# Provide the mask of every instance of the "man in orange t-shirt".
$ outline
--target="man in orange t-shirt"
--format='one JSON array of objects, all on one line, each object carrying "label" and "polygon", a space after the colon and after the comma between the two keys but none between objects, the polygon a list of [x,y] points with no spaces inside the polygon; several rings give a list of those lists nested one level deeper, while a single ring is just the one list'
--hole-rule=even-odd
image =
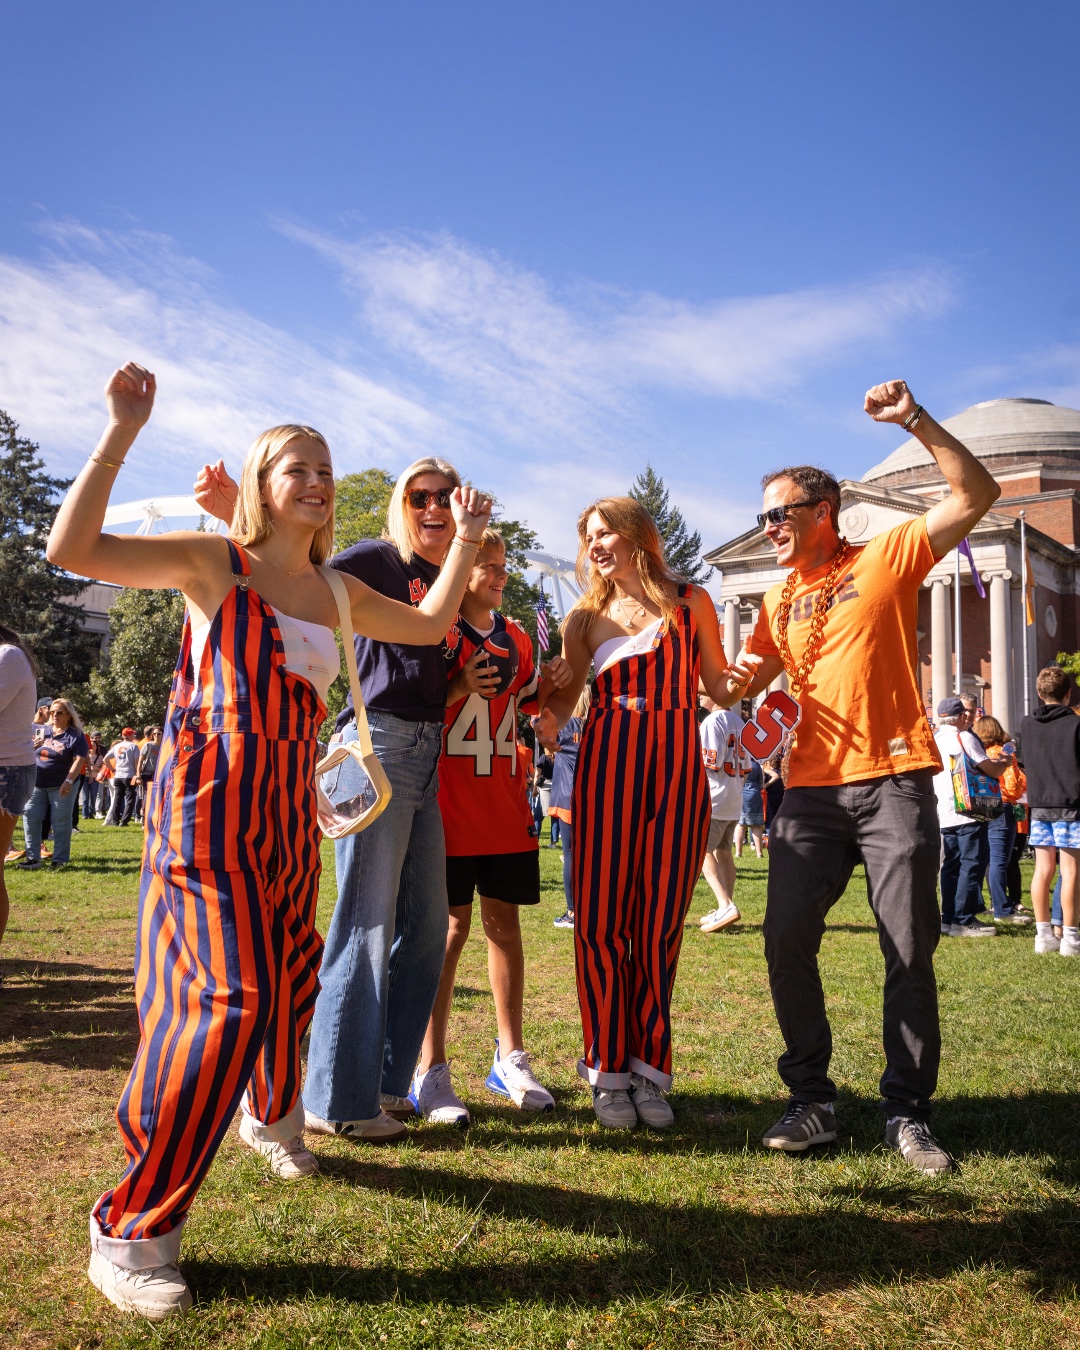
[{"label": "man in orange t-shirt", "polygon": [[888,1144],[925,1173],[948,1171],[954,1164],[929,1131],[930,1099],[936,1087],[941,1043],[933,955],[941,931],[936,889],[940,838],[933,778],[941,766],[916,680],[918,589],[935,562],[963,540],[1000,494],[997,484],[970,452],[919,407],[901,380],[870,389],[863,406],[876,421],[901,424],[932,453],[951,491],[926,512],[855,548],[838,535],[839,485],[829,472],[808,465],[782,469],[764,478],[764,514],[758,518],[789,577],[766,594],[752,638],[739,662],[753,693],[765,688],[786,668],[802,712],[790,758],[787,791],[771,830],[765,942],[774,1005],[786,1047],[777,1068],[792,1097],[785,1114],[762,1138],[766,1146],[797,1152],[836,1137],[836,1088],[828,1073],[832,1044],[817,960],[826,915],[843,893],[856,863],[862,861],[886,966],[883,1017],[886,1069],[880,1081]]}]

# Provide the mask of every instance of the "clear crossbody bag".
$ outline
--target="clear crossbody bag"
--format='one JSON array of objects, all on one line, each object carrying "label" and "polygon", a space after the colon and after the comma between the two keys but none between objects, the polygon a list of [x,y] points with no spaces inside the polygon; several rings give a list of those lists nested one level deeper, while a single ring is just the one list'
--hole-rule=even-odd
[{"label": "clear crossbody bag", "polygon": [[[332,590],[338,609],[339,623],[352,696],[357,729],[357,740],[333,745],[316,766],[316,783],[318,823],[325,836],[335,839],[359,832],[374,822],[390,802],[392,794],[391,784],[373,749],[365,705],[357,671],[349,598],[345,583],[335,569],[323,566],[321,570]],[[355,774],[359,779],[358,790],[345,800],[331,802],[321,783],[331,773],[337,781],[344,767],[350,778]],[[352,759],[353,763],[346,766],[344,761]]]}]

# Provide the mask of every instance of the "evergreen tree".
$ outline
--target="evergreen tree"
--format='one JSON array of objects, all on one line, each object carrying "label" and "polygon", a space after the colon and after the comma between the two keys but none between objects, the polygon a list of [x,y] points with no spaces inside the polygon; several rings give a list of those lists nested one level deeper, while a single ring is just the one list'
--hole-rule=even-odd
[{"label": "evergreen tree", "polygon": [[184,600],[179,591],[127,589],[121,591],[109,612],[111,640],[104,668],[92,671],[87,683],[72,692],[72,699],[86,723],[114,737],[128,724],[141,733],[143,725],[162,725],[183,628]]},{"label": "evergreen tree", "polygon": [[669,493],[662,479],[648,463],[643,473],[639,474],[628,494],[642,504],[652,516],[663,540],[667,562],[674,573],[686,581],[701,584],[710,576],[710,568],[701,561],[702,540],[699,532],[689,533],[681,510],[669,503]]},{"label": "evergreen tree", "polygon": [[19,632],[35,655],[40,667],[39,689],[45,697],[57,694],[64,688],[85,679],[94,662],[94,644],[81,631],[81,610],[71,602],[85,589],[86,582],[73,578],[45,559],[45,544],[58,508],[58,499],[71,482],[46,475],[37,445],[18,434],[18,425],[8,414],[0,410],[0,620]]}]

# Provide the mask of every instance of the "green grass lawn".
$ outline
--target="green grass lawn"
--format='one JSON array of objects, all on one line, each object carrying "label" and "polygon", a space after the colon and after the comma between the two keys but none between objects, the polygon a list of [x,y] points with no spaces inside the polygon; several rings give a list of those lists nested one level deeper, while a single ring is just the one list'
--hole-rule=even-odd
[{"label": "green grass lawn", "polygon": [[[192,1314],[156,1329],[115,1312],[85,1280],[87,1210],[121,1171],[122,1156],[112,1112],[136,1043],[131,971],[140,836],[90,823],[74,841],[74,866],[61,874],[9,872],[13,913],[0,958],[0,1337],[7,1347],[535,1347],[844,1346],[1055,1347],[1080,1344],[1080,1172],[1078,962],[1033,955],[1031,938],[1014,929],[990,942],[946,940],[937,955],[945,1046],[936,1130],[963,1165],[958,1176],[927,1180],[883,1148],[875,1089],[880,1070],[880,957],[861,878],[834,911],[821,956],[834,1027],[841,1133],[837,1146],[801,1158],[762,1151],[755,1140],[784,1102],[773,1064],[781,1047],[769,1002],[761,933],[767,864],[743,857],[736,898],[745,920],[736,930],[705,938],[693,922],[711,904],[700,884],[685,941],[675,1003],[676,1128],[664,1135],[600,1133],[574,1066],[580,1050],[570,934],[551,927],[562,906],[559,853],[543,850],[544,903],[523,913],[528,969],[526,1032],[539,1074],[558,1099],[554,1117],[524,1121],[484,1089],[495,1027],[479,924],[462,963],[451,1031],[455,1081],[474,1115],[469,1133],[421,1125],[395,1150],[316,1140],[322,1175],[299,1185],[279,1182],[229,1135],[186,1225],[181,1263],[198,1300]],[[326,849],[321,930],[334,904],[332,850]]]}]

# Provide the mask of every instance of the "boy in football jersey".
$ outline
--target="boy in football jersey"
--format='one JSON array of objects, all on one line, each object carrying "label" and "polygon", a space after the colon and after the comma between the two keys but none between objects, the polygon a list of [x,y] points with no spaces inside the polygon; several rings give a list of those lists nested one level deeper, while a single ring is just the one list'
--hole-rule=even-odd
[{"label": "boy in football jersey", "polygon": [[518,752],[517,712],[537,713],[551,690],[569,682],[572,672],[562,658],[554,658],[541,684],[535,666],[531,640],[519,624],[499,613],[507,577],[504,541],[495,529],[484,533],[460,611],[461,642],[452,661],[438,800],[444,821],[450,923],[441,981],[409,1097],[418,1112],[429,1121],[467,1126],[469,1111],[453,1090],[446,1053],[446,1037],[457,965],[470,930],[474,893],[479,891],[483,924],[488,943],[488,973],[495,1004],[498,1034],[487,1087],[527,1111],[551,1111],[555,1101],[533,1074],[522,1034],[524,963],[518,906],[540,902],[538,841]]},{"label": "boy in football jersey", "polygon": [[742,811],[742,783],[751,763],[738,738],[744,726],[743,718],[733,710],[721,708],[705,695],[700,695],[700,701],[709,714],[699,726],[703,760],[707,775],[711,801],[710,831],[702,872],[717,901],[716,907],[700,919],[700,927],[705,934],[719,931],[738,921],[741,916],[733,901],[736,872],[731,843]]}]

